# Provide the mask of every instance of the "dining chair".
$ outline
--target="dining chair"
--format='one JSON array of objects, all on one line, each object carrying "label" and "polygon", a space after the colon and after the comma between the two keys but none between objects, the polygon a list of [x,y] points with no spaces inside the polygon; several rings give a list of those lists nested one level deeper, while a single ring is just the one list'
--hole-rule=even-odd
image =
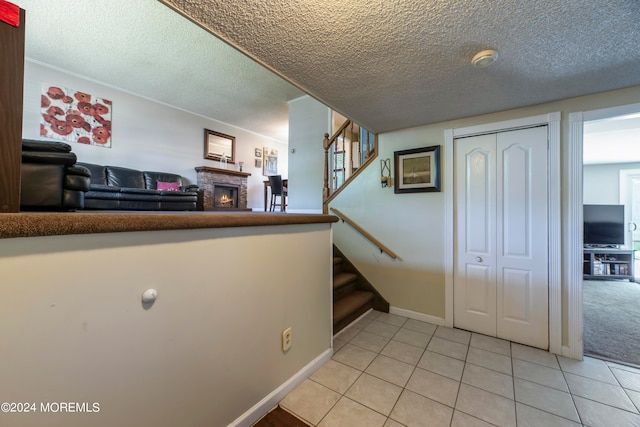
[{"label": "dining chair", "polygon": [[288,188],[283,186],[283,181],[281,175],[274,175],[268,177],[271,191],[271,195],[269,211],[274,211],[275,206],[278,195],[280,198],[280,208],[281,212],[286,212],[286,199]]}]

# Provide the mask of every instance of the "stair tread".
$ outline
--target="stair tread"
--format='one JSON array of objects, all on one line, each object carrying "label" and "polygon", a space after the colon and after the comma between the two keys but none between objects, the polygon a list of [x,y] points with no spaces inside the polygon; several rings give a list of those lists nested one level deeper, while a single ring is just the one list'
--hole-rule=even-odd
[{"label": "stair tread", "polygon": [[333,259],[333,263],[334,265],[343,262],[343,259],[340,257],[338,257],[334,256]]},{"label": "stair tread", "polygon": [[339,300],[334,302],[333,307],[333,320],[334,324],[345,318],[345,317],[370,301],[374,298],[374,294],[367,291],[356,290],[356,291],[351,292]]},{"label": "stair tread", "polygon": [[339,272],[334,275],[333,280],[333,288],[334,290],[346,285],[358,279],[358,275],[354,273]]}]

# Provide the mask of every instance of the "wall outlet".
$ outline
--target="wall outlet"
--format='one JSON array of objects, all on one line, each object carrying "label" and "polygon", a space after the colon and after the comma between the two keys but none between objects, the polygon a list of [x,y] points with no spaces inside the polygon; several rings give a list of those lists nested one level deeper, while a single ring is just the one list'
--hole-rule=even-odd
[{"label": "wall outlet", "polygon": [[292,329],[293,328],[289,327],[282,331],[282,351],[285,352],[289,350],[291,348],[292,344]]}]

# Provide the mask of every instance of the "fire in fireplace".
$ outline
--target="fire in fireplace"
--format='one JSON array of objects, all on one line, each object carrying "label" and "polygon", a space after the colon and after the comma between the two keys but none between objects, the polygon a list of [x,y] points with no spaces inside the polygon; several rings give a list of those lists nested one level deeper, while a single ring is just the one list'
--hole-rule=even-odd
[{"label": "fire in fireplace", "polygon": [[216,184],[213,191],[213,196],[214,208],[238,208],[238,197],[239,187],[237,186],[220,185]]}]

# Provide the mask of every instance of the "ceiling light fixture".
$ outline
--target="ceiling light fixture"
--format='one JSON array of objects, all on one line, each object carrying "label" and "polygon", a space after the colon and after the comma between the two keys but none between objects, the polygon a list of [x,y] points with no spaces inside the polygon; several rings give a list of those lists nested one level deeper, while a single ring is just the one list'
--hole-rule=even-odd
[{"label": "ceiling light fixture", "polygon": [[474,67],[479,68],[484,68],[489,66],[497,60],[498,56],[498,52],[492,49],[484,50],[477,53],[472,59],[472,63]]}]

